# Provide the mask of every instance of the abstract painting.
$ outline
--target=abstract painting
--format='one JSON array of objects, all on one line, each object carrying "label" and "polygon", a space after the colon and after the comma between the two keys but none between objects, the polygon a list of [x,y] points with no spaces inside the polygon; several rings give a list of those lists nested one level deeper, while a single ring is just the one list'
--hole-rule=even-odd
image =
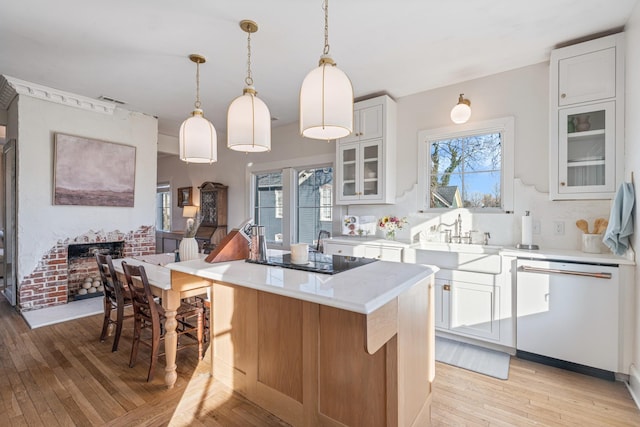
[{"label": "abstract painting", "polygon": [[54,160],[54,205],[110,206],[125,207],[134,207],[136,148],[131,146],[82,137],[56,133],[55,137]]}]

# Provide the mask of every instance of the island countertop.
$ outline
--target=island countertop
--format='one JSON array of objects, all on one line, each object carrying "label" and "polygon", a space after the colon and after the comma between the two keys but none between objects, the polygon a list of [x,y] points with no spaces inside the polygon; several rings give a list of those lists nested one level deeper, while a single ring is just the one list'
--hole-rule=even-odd
[{"label": "island countertop", "polygon": [[401,294],[417,283],[438,271],[438,267],[415,264],[407,264],[394,262],[378,261],[333,275],[315,273],[273,266],[250,263],[243,260],[215,263],[208,263],[202,259],[166,264],[168,269],[215,281],[228,283],[319,304],[363,314],[370,314]]}]

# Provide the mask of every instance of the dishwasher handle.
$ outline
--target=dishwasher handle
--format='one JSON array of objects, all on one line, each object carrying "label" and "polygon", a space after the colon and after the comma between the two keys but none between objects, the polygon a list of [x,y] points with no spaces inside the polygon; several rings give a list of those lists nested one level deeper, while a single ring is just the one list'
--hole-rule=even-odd
[{"label": "dishwasher handle", "polygon": [[612,279],[612,273],[602,272],[587,272],[571,270],[556,269],[535,267],[525,265],[520,267],[520,270],[524,272],[528,272],[546,274],[561,274],[572,275],[605,279]]}]

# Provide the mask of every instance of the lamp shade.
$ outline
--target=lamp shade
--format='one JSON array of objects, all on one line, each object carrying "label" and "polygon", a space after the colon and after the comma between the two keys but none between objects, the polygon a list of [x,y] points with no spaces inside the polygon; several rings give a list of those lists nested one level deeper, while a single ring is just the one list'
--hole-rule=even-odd
[{"label": "lamp shade", "polygon": [[353,131],[353,88],[351,82],[346,74],[338,68],[330,57],[323,56],[318,67],[314,69],[305,77],[300,90],[300,133],[305,137],[316,139],[330,140],[345,137]]},{"label": "lamp shade", "polygon": [[469,119],[471,115],[470,101],[468,99],[464,99],[463,94],[460,94],[458,104],[453,107],[451,111],[450,116],[452,121],[457,124],[461,124],[466,123]]},{"label": "lamp shade", "polygon": [[191,205],[192,206],[184,206],[183,209],[183,215],[181,215],[185,218],[193,218],[197,215],[198,207],[199,206],[195,206]]},{"label": "lamp shade", "polygon": [[242,95],[233,100],[228,109],[227,120],[227,147],[232,150],[248,152],[262,152],[271,150],[271,118],[269,110],[265,103],[256,96],[255,90],[251,87],[246,87]]},{"label": "lamp shade", "polygon": [[201,109],[195,109],[190,117],[183,122],[180,128],[179,135],[179,143],[180,159],[187,162],[196,163],[212,163],[217,161],[217,137],[215,129],[211,122],[203,117],[203,113]]}]

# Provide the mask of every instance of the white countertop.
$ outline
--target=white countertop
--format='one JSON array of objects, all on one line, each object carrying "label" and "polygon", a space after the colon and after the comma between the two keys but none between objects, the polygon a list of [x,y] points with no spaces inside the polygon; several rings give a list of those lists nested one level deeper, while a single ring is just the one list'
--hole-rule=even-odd
[{"label": "white countertop", "polygon": [[334,237],[324,240],[325,243],[343,243],[352,245],[359,244],[363,244],[379,246],[395,246],[404,248],[409,246],[411,244],[407,241],[399,240],[390,240],[377,237],[373,235],[371,236],[338,236]]},{"label": "white countertop", "polygon": [[602,253],[600,254],[586,253],[579,250],[555,249],[550,249],[542,248],[539,250],[529,250],[517,249],[514,247],[504,247],[500,252],[501,255],[532,259],[547,260],[558,260],[578,262],[606,264],[629,265],[635,265],[634,256],[633,252],[629,251],[630,259],[610,253]]},{"label": "white countertop", "polygon": [[249,263],[243,260],[217,263],[208,263],[203,260],[194,260],[168,264],[165,268],[204,278],[268,292],[310,302],[364,314],[370,314],[410,288],[417,283],[438,271],[438,267],[391,262],[378,261],[333,275],[322,274],[271,266]]}]

